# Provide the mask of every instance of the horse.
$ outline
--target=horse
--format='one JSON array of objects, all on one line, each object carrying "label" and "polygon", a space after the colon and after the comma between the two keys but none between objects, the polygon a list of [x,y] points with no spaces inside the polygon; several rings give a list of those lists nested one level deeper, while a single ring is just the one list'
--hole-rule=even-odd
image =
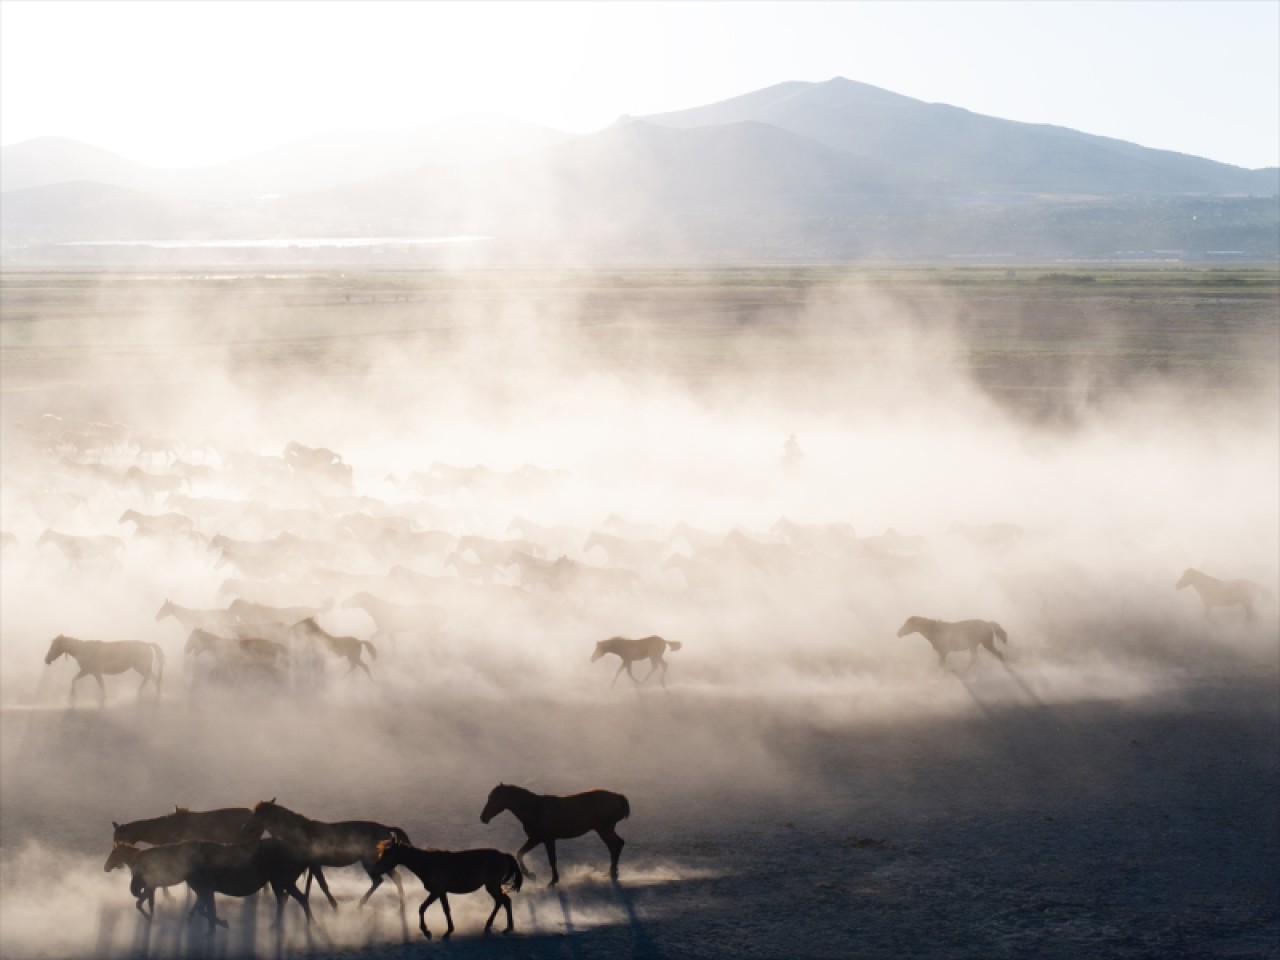
[{"label": "horse", "polygon": [[588,556],[594,548],[599,547],[606,555],[610,563],[615,566],[622,564],[638,567],[655,566],[662,562],[668,551],[668,546],[666,542],[654,539],[632,539],[600,531],[593,531],[587,538],[582,547],[583,554]]},{"label": "horse", "polygon": [[[606,640],[598,641],[590,661],[595,662],[605,655],[611,653],[618,655],[622,662],[611,683],[611,690],[624,669],[630,678],[639,685],[643,685],[653,674],[655,670],[661,667],[660,681],[665,688],[665,677],[668,665],[662,656],[668,647],[674,652],[682,648],[681,641],[666,641],[658,635],[635,639],[615,636]],[[632,662],[647,659],[651,662],[651,669],[643,680],[636,680],[631,669]]]},{"label": "horse", "polygon": [[484,935],[489,934],[499,909],[505,907],[508,924],[502,934],[507,935],[513,931],[512,902],[503,885],[510,881],[512,890],[519,891],[523,882],[520,868],[515,856],[490,848],[453,851],[419,848],[394,840],[379,842],[374,869],[381,874],[402,865],[419,877],[429,894],[419,907],[420,929],[428,940],[432,936],[425,922],[425,914],[430,905],[439,898],[449,927],[441,939],[448,939],[455,930],[448,901],[448,893],[471,893],[483,887],[494,900],[494,907],[485,924]]},{"label": "horse", "polygon": [[286,896],[293,896],[302,906],[309,924],[313,919],[306,897],[297,889],[297,879],[306,867],[280,840],[259,839],[227,844],[204,841],[186,841],[156,846],[143,850],[130,843],[116,842],[104,868],[107,872],[127,865],[131,873],[130,892],[135,898],[135,908],[150,921],[154,916],[155,890],[185,882],[196,893],[196,902],[188,918],[200,911],[207,916],[211,934],[216,925],[227,926],[226,922],[218,920],[213,898],[215,892],[238,897],[250,896],[270,883],[277,898],[276,926],[280,925]]},{"label": "horse", "polygon": [[281,664],[287,664],[289,660],[289,650],[285,645],[259,636],[224,637],[198,628],[191,632],[184,649],[185,654],[197,657],[206,652],[212,655],[220,668],[259,667],[272,670]]},{"label": "horse", "polygon": [[[409,845],[410,839],[403,829],[363,820],[335,822],[331,823],[313,820],[279,805],[273,800],[257,802],[242,829],[246,832],[264,828],[288,846],[310,869],[306,891],[309,896],[311,877],[315,878],[333,909],[337,910],[337,902],[330,892],[322,868],[351,866],[359,862],[372,881],[372,885],[358,903],[362,908],[383,880],[383,871],[374,871],[378,843],[394,839]],[[392,872],[391,876],[396,885],[402,905],[404,900],[403,887],[398,875]]]},{"label": "horse", "polygon": [[330,634],[321,628],[312,616],[293,624],[293,629],[296,636],[320,641],[333,657],[347,659],[349,666],[348,675],[359,666],[372,681],[372,675],[368,665],[361,659],[364,646],[368,647],[372,659],[377,660],[377,649],[372,642],[349,636],[337,636]]},{"label": "horse", "polygon": [[210,936],[218,925],[228,927],[227,922],[217,919],[214,893],[242,898],[251,896],[269,884],[272,888],[277,900],[275,927],[279,939],[286,898],[291,895],[301,905],[309,926],[313,920],[307,896],[297,888],[297,881],[306,866],[284,842],[268,838],[239,844],[204,844],[185,881],[196,895],[196,903],[188,916],[191,920],[198,911],[204,913],[208,920]]},{"label": "horse", "polygon": [[493,817],[508,809],[520,821],[528,839],[514,855],[520,870],[530,880],[536,879],[524,864],[523,855],[541,843],[545,845],[552,872],[551,887],[559,882],[555,842],[559,839],[572,839],[594,830],[608,848],[611,856],[610,875],[615,882],[618,877],[618,862],[625,842],[616,832],[617,823],[630,816],[629,800],[623,795],[599,789],[568,796],[540,795],[515,785],[499,784],[490,792],[481,816],[482,823],[488,824]]},{"label": "horse", "polygon": [[994,656],[1003,662],[1004,658],[997,650],[993,642],[997,639],[1007,645],[1008,639],[1005,631],[997,622],[973,619],[953,623],[916,616],[907,619],[897,633],[899,638],[917,632],[928,640],[938,655],[940,667],[945,665],[946,656],[950,653],[969,650],[970,660],[965,669],[969,668],[976,660],[978,647],[983,646]]},{"label": "horse", "polygon": [[60,634],[52,642],[45,659],[46,666],[65,654],[77,661],[79,672],[72,680],[69,701],[74,706],[76,683],[85,676],[94,676],[100,688],[102,705],[105,705],[105,686],[102,676],[120,674],[132,669],[140,673],[143,679],[138,689],[139,699],[148,682],[153,682],[158,700],[161,694],[161,685],[165,660],[163,649],[158,644],[138,641],[86,641]]},{"label": "horse", "polygon": [[368,614],[375,624],[375,637],[388,636],[424,629],[429,625],[440,620],[442,613],[439,607],[429,604],[401,604],[379,598],[368,592],[361,592],[353,595],[341,604],[343,609],[359,608]]},{"label": "horse", "polygon": [[1243,608],[1246,620],[1253,623],[1255,616],[1253,604],[1257,596],[1270,597],[1271,593],[1259,584],[1248,580],[1241,579],[1226,581],[1217,579],[1192,568],[1187,568],[1174,586],[1177,591],[1189,586],[1193,587],[1199,595],[1204,607],[1204,618],[1209,618],[1211,608],[1217,606],[1229,607],[1239,605]]},{"label": "horse", "polygon": [[208,811],[194,811],[175,805],[174,812],[163,816],[124,823],[113,822],[113,842],[132,844],[144,843],[158,845],[197,840],[210,842],[233,843],[259,839],[264,832],[261,826],[251,829],[244,828],[252,812],[249,808],[224,808]]},{"label": "horse", "polygon": [[234,614],[225,609],[216,608],[210,609],[196,609],[183,607],[167,599],[155,615],[155,621],[159,622],[165,618],[170,616],[177,620],[182,627],[189,632],[198,628],[206,628],[230,623],[235,620]]}]

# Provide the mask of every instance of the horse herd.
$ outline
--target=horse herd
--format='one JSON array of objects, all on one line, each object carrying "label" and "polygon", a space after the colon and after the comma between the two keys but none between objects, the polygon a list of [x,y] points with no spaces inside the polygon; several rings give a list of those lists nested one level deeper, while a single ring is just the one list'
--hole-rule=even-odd
[{"label": "horse herd", "polygon": [[[354,637],[330,635],[310,615],[290,625],[277,620],[243,624],[234,621],[236,603],[275,614],[286,612],[237,601],[229,608],[231,619],[220,623],[231,630],[231,635],[215,633],[200,626],[193,626],[184,649],[187,655],[212,654],[220,671],[263,671],[273,676],[290,662],[292,645],[260,634],[274,630],[279,637],[318,644],[330,656],[347,660],[349,673],[360,667],[372,680],[371,670],[361,657],[365,648],[375,660],[378,651],[372,642]],[[165,663],[164,650],[156,643],[136,641],[87,641],[61,634],[53,639],[45,658],[46,666],[64,655],[75,660],[79,669],[71,681],[70,702],[74,705],[77,682],[86,677],[94,677],[100,689],[100,703],[105,704],[104,676],[134,671],[140,674],[139,698],[150,682],[159,698]],[[995,641],[1008,644],[1008,636],[1000,623],[978,619],[951,622],[911,615],[896,633],[899,638],[914,634],[922,635],[936,652],[940,666],[945,666],[948,654],[968,652],[970,657],[965,669],[973,665],[981,647],[1003,663]],[[668,665],[663,654],[681,649],[682,643],[654,635],[641,638],[612,637],[597,642],[589,660],[594,663],[607,654],[616,655],[620,661],[611,688],[624,671],[640,687],[657,671],[664,689]],[[1201,598],[1206,619],[1212,608],[1240,606],[1248,622],[1255,620],[1254,604],[1258,598],[1272,596],[1263,586],[1248,580],[1222,581],[1189,567],[1174,586],[1179,591],[1190,585]],[[166,601],[155,619],[173,616],[185,625],[203,622],[209,616],[222,617],[223,611],[193,611]],[[642,679],[633,675],[632,664],[648,659],[651,669]]]},{"label": "horse herd", "polygon": [[[128,869],[136,908],[149,922],[154,916],[156,891],[184,883],[196,896],[187,920],[206,917],[209,935],[227,922],[218,917],[214,894],[246,898],[269,886],[276,897],[277,937],[288,897],[299,902],[309,925],[313,919],[308,900],[313,879],[335,911],[338,907],[323,870],[359,865],[372,883],[358,902],[362,909],[388,875],[396,886],[402,911],[406,894],[396,868],[403,867],[418,877],[428,894],[419,907],[419,928],[426,939],[432,936],[426,922],[426,910],[439,899],[447,922],[446,939],[455,931],[448,895],[486,890],[494,904],[483,930],[488,934],[500,909],[506,909],[505,935],[514,930],[510,893],[522,889],[523,878],[534,879],[522,856],[542,844],[550,862],[552,887],[559,882],[556,842],[596,832],[610,852],[610,876],[615,882],[624,841],[616,832],[617,823],[631,815],[627,797],[600,789],[567,796],[539,795],[516,785],[500,784],[491,790],[479,817],[484,824],[509,810],[523,826],[527,840],[514,855],[490,848],[453,851],[415,847],[404,829],[368,820],[325,822],[308,818],[270,799],[252,807],[194,811],[180,807],[163,817],[114,824],[113,845],[103,870]],[[304,872],[308,875],[304,888],[297,885]]]}]

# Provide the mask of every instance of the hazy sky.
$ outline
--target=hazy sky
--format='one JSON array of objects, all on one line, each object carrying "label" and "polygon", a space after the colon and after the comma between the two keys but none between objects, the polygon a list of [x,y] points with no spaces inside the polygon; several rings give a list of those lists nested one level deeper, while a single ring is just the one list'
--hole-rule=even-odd
[{"label": "hazy sky", "polygon": [[8,144],[43,135],[71,136],[159,166],[219,162],[325,130],[406,127],[469,111],[496,112],[579,133],[599,129],[623,114],[640,115],[700,105],[787,80],[821,81],[839,75],[917,98],[1016,120],[1051,123],[1250,167],[1280,165],[1280,2],[1129,2],[523,3],[86,3],[0,1],[0,142]]}]

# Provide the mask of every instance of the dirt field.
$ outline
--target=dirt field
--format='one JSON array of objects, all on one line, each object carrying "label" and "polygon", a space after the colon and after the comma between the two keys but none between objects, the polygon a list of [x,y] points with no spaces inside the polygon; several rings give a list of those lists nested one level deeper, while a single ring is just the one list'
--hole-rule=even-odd
[{"label": "dirt field", "polygon": [[[515,895],[515,937],[481,939],[486,895],[454,896],[455,939],[425,943],[413,921],[421,887],[407,875],[407,921],[389,884],[359,913],[365,878],[357,868],[331,870],[339,913],[314,896],[315,928],[288,904],[281,955],[588,957],[1276,957],[1280,951],[1280,502],[1280,284],[1274,271],[759,270],[714,272],[249,275],[9,274],[0,279],[0,367],[3,560],[0,593],[0,953],[6,957],[273,956],[270,898],[218,899],[230,928],[210,940],[184,920],[186,892],[176,886],[149,928],[137,917],[124,874],[102,872],[114,822],[272,799],[324,821],[367,817],[404,828],[419,846],[518,848],[524,836],[510,813],[480,824],[485,795],[499,780],[558,795],[601,786],[629,796],[620,884],[608,882],[606,848],[593,836],[559,843],[562,885],[552,890],[542,848],[527,855],[536,878]],[[226,679],[183,651],[184,630],[155,616],[165,599],[201,609],[226,606],[229,576],[283,596],[327,589],[326,626],[377,642],[372,682],[331,662],[319,681]],[[497,539],[530,517],[547,552],[628,578],[537,587],[513,566],[495,566],[472,586],[448,556],[402,555],[342,524],[351,517]],[[56,634],[158,642],[167,658],[162,698],[134,698],[138,675],[107,677],[104,709],[90,679],[67,710],[73,663],[42,661]],[[1003,656],[953,654],[943,668],[921,635],[895,635],[909,615],[998,620],[1009,633]],[[595,640],[655,633],[675,641],[666,686],[609,685],[619,661],[588,662]],[[287,534],[306,546],[261,577],[222,565],[206,543],[218,531],[249,543]],[[1252,620],[1239,606],[1212,610],[1173,583],[1191,566],[1264,586]],[[343,599],[380,588],[400,603],[430,599],[439,617],[389,638]],[[44,529],[124,540],[121,561],[74,565],[38,539]],[[133,537],[117,518],[127,509],[188,512],[196,535],[164,542]],[[352,468],[349,486],[276,460],[287,441],[335,449]],[[173,455],[80,439],[89,422],[125,424],[131,437],[171,439]],[[662,543],[654,561],[585,548],[585,537],[608,528],[629,544]],[[145,491],[125,471],[176,477],[181,465],[207,468],[170,495]],[[450,487],[432,463],[490,468],[480,479]],[[1000,544],[964,531],[1014,523],[1021,533]],[[796,469],[778,463],[790,432],[805,450]],[[687,575],[658,562],[676,554],[702,563]],[[221,521],[199,512],[227,499],[237,504]],[[426,919],[438,939],[445,918],[435,905]]]}]

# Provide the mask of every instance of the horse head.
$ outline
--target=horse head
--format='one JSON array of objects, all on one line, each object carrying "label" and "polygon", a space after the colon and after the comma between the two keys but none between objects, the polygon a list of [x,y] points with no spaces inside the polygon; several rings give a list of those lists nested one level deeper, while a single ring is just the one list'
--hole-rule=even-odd
[{"label": "horse head", "polygon": [[608,641],[602,640],[597,642],[594,650],[589,661],[593,663],[609,652],[607,645]]},{"label": "horse head", "polygon": [[410,844],[393,836],[378,843],[376,847],[376,859],[373,869],[374,875],[381,875],[390,871],[400,864],[403,850],[412,848]]},{"label": "horse head", "polygon": [[1175,585],[1175,590],[1180,590],[1194,583],[1199,576],[1199,571],[1192,568],[1187,568],[1183,573],[1179,580]]},{"label": "horse head", "polygon": [[249,816],[244,822],[241,829],[242,833],[249,834],[256,833],[260,836],[264,830],[269,829],[266,819],[281,809],[276,803],[276,797],[268,801],[261,801],[255,804]]},{"label": "horse head", "polygon": [[104,864],[104,872],[109,872],[127,866],[132,863],[139,851],[137,847],[130,843],[116,841]]},{"label": "horse head", "polygon": [[903,637],[915,632],[919,632],[920,628],[920,617],[912,616],[907,619],[897,632],[897,637]]},{"label": "horse head", "polygon": [[45,658],[46,665],[50,664],[60,657],[69,652],[67,641],[73,638],[62,635],[58,635],[52,642],[48,652]]},{"label": "horse head", "polygon": [[173,605],[171,601],[166,598],[165,602],[158,611],[155,617],[155,621],[158,622],[171,613],[173,609]]},{"label": "horse head", "polygon": [[500,784],[491,790],[484,808],[480,817],[482,823],[487,824],[493,818],[508,808],[507,799],[510,789],[507,784]]}]

